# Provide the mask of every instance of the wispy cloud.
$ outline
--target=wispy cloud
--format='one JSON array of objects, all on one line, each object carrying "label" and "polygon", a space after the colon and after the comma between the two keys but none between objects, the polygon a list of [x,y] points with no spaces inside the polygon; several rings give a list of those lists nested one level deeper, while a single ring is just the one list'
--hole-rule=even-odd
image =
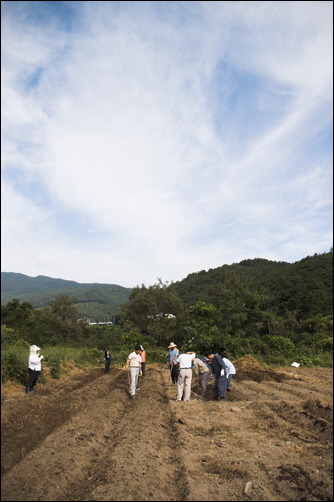
[{"label": "wispy cloud", "polygon": [[159,278],[175,282],[193,272],[256,257],[293,262],[311,254],[328,251],[332,243],[332,2],[7,2],[2,3],[2,148],[2,270],[88,282],[105,282],[131,287],[141,283],[152,284]]}]

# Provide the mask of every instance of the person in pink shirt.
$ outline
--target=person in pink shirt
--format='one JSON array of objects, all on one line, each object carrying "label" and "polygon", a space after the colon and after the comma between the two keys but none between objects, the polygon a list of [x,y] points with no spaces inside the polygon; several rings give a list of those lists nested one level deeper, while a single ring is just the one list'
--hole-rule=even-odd
[{"label": "person in pink shirt", "polygon": [[129,368],[130,379],[129,390],[130,398],[134,398],[136,393],[136,389],[138,389],[138,384],[139,374],[141,370],[142,357],[141,356],[142,350],[140,345],[136,345],[134,351],[128,357],[126,363],[127,368]]}]

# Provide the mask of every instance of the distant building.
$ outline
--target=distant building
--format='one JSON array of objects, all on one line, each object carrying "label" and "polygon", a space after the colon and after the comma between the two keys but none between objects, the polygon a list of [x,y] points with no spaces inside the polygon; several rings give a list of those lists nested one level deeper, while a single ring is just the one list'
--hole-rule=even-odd
[{"label": "distant building", "polygon": [[159,319],[162,317],[165,317],[169,319],[177,317],[175,315],[171,314],[163,314],[161,311],[161,313],[154,315],[156,316],[152,315],[147,315],[147,318],[153,320],[154,318]]}]

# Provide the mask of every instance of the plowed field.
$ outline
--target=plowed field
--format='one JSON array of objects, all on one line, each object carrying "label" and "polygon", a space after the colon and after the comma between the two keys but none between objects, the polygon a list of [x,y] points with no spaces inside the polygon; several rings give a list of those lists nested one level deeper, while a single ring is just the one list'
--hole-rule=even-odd
[{"label": "plowed field", "polygon": [[333,380],[331,368],[284,368],[274,371],[263,370],[253,358],[247,356],[234,362],[237,372],[232,381],[232,391],[223,402],[212,401],[212,379],[205,400],[199,397],[197,379],[193,378],[191,402],[176,402],[176,386],[171,383],[169,371],[162,367],[147,365],[146,376],[141,379],[139,391],[133,401],[128,396],[128,370],[112,366],[109,374],[104,374],[101,369],[86,370],[70,378],[36,384],[35,392],[10,394],[2,392],[2,468],[1,501],[167,501],[329,501],[333,501],[332,457],[333,407],[332,402]]}]

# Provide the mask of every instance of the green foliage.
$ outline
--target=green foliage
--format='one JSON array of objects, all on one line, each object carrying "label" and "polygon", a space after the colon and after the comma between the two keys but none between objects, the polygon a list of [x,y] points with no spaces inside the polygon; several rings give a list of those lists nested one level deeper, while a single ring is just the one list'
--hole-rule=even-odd
[{"label": "green foliage", "polygon": [[[135,330],[144,335],[152,336],[156,342],[156,346],[168,346],[172,338],[176,344],[182,336],[182,332],[185,321],[185,313],[183,303],[173,290],[169,289],[167,284],[159,280],[159,282],[148,288],[144,286],[134,288],[127,303],[121,305],[121,324],[123,331],[128,332]],[[168,318],[166,314],[173,314],[174,318]]]},{"label": "green foliage", "polygon": [[128,354],[134,351],[135,346],[140,344],[140,345],[144,343],[142,335],[139,332],[139,330],[131,330],[128,332],[123,334],[122,337],[122,350],[126,351],[129,353]]},{"label": "green foliage", "polygon": [[54,356],[47,359],[45,358],[43,362],[46,363],[50,370],[50,374],[52,378],[57,379],[59,379],[60,375],[60,358],[56,356]]},{"label": "green foliage", "polygon": [[28,377],[28,373],[27,368],[29,353],[29,344],[24,341],[20,340],[10,345],[7,345],[7,348],[1,351],[1,382],[13,381],[21,385],[25,385]]},{"label": "green foliage", "polygon": [[328,337],[330,338],[326,338],[317,342],[316,343],[316,350],[322,352],[333,352],[333,337]]},{"label": "green foliage", "polygon": [[292,354],[294,352],[295,348],[294,344],[293,343],[290,339],[284,337],[278,336],[273,336],[271,337],[267,337],[268,339],[268,346],[271,354],[275,356],[286,355]]},{"label": "green foliage", "polygon": [[85,346],[93,348],[94,347],[102,348],[105,347],[113,353],[117,352],[121,347],[121,340],[122,334],[120,326],[90,326],[85,332],[83,339],[79,339],[75,344],[80,347],[84,344]]},{"label": "green foliage", "polygon": [[220,313],[218,309],[211,304],[201,301],[189,308],[188,323],[184,330],[185,336],[183,340],[183,344],[185,348],[193,348],[193,350],[200,353],[204,353],[209,349],[220,345],[221,336],[220,331],[218,326]]},{"label": "green foliage", "polygon": [[77,354],[75,358],[75,361],[81,366],[93,365],[94,366],[98,365],[101,360],[101,351],[96,348],[88,348],[84,347],[86,348],[79,349]]},{"label": "green foliage", "polygon": [[[303,320],[316,315],[320,312],[325,316],[332,315],[333,297],[333,252],[310,256],[292,264],[284,262],[275,262],[258,258],[251,260],[244,260],[238,264],[226,265],[217,268],[190,274],[184,280],[169,285],[188,307],[202,300],[217,306],[214,299],[217,290],[221,299],[229,301],[238,285],[233,286],[234,280],[244,284],[249,292],[262,296],[261,302],[266,311],[279,317],[284,316],[287,311],[295,312],[295,318]],[[226,290],[225,294],[221,289]]]},{"label": "green foliage", "polygon": [[[224,349],[228,350],[231,357],[236,358],[242,357],[248,354],[256,354],[256,351],[253,345],[253,339],[244,337],[240,335],[227,335],[222,338],[220,347],[217,347],[217,352],[224,353]],[[226,357],[230,358],[229,356]]]},{"label": "green foliage", "polygon": [[19,340],[21,337],[19,331],[12,328],[8,328],[6,325],[2,325],[1,328],[1,346],[4,344],[14,343],[14,342]]},{"label": "green foliage", "polygon": [[1,306],[1,323],[7,326],[12,328],[16,328],[22,326],[22,324],[26,322],[33,313],[33,306],[26,302],[20,304],[20,301],[17,299],[13,299],[12,301],[8,302],[6,306]]},{"label": "green foliage", "polygon": [[[62,361],[71,356],[77,365],[100,364],[101,354],[98,350],[104,347],[111,351],[114,363],[124,364],[125,360],[136,344],[142,344],[146,349],[150,362],[166,362],[165,356],[168,345],[173,340],[182,351],[190,346],[198,353],[204,354],[207,350],[226,352],[228,358],[237,358],[249,354],[262,358],[272,364],[291,364],[291,358],[306,365],[332,365],[333,333],[332,299],[332,252],[312,256],[292,264],[261,259],[245,260],[240,263],[191,274],[181,282],[168,285],[159,279],[157,284],[147,287],[143,285],[127,292],[126,301],[119,305],[120,326],[89,326],[82,321],[85,311],[91,313],[90,307],[99,309],[99,315],[104,313],[104,318],[111,315],[110,298],[104,287],[109,285],[80,285],[71,282],[70,289],[61,289],[69,281],[54,280],[41,276],[37,282],[31,283],[25,275],[20,274],[9,277],[2,274],[2,280],[8,286],[14,280],[15,284],[10,291],[17,292],[20,284],[35,294],[52,290],[44,288],[56,287],[47,303],[37,309],[18,295],[1,308],[2,322],[1,341],[5,352],[3,372],[4,378],[9,374],[19,380],[20,355],[13,348],[16,343],[35,343],[42,347],[50,347],[46,360],[49,365],[51,376],[58,377]],[[77,293],[73,297],[69,295],[69,291]],[[26,360],[22,366],[26,371]],[[36,289],[31,290],[32,283]]]}]

